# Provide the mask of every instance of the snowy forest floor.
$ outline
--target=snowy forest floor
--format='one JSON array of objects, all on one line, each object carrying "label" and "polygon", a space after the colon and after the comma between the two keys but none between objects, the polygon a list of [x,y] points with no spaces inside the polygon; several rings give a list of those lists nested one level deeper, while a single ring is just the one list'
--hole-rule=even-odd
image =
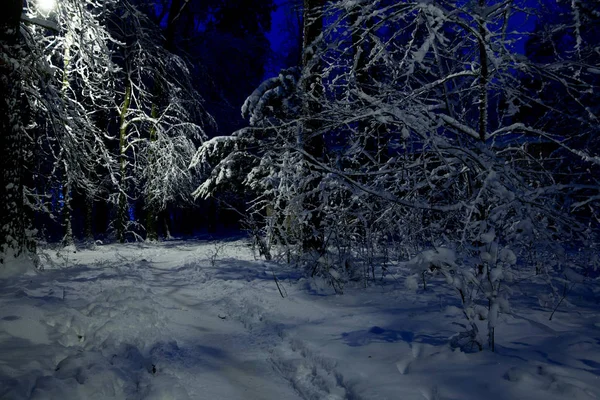
[{"label": "snowy forest floor", "polygon": [[[467,353],[448,347],[448,337],[461,330],[462,317],[454,294],[433,282],[426,292],[406,289],[399,269],[395,278],[365,287],[346,287],[344,296],[336,294],[324,281],[303,278],[299,271],[285,265],[256,261],[245,240],[227,241],[171,241],[153,244],[102,245],[93,250],[68,251],[44,261],[45,270],[0,278],[0,399],[379,399],[419,400],[600,399],[600,308],[596,289],[582,288],[571,302],[565,302],[549,322],[550,309],[540,307],[533,298],[522,294],[513,303],[513,314],[503,314],[497,329],[497,353],[489,351]],[[274,273],[286,298],[282,298],[274,279]]]}]

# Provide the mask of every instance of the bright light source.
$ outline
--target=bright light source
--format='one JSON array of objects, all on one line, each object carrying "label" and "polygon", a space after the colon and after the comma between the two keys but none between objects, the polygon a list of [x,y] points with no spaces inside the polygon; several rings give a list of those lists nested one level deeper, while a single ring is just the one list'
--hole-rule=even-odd
[{"label": "bright light source", "polygon": [[37,0],[37,2],[38,10],[42,12],[43,13],[47,14],[55,10],[57,4],[56,0]]}]

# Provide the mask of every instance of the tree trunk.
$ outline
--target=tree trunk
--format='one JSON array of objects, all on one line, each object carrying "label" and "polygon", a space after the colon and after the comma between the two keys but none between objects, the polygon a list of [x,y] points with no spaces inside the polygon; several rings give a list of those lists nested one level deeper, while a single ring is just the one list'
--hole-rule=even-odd
[{"label": "tree trunk", "polygon": [[[66,161],[63,159],[63,207],[62,211],[63,221],[63,245],[68,246],[74,244],[72,228],[72,198],[71,193],[72,189],[71,180],[69,176],[69,167]],[[63,58],[63,64],[62,95],[63,102],[65,102],[70,84],[69,77],[71,68],[71,50],[70,46],[72,33],[68,31],[65,36],[65,46]]]},{"label": "tree trunk", "polygon": [[[167,25],[165,31],[165,47],[169,52],[174,52],[175,48],[175,40],[177,23],[185,10],[189,4],[189,0],[172,0],[169,10]],[[146,216],[146,238],[149,240],[158,240],[158,224],[160,208],[153,204],[148,195],[144,204]],[[153,95],[154,99],[151,111],[151,118],[156,119],[160,116],[159,104],[160,98],[163,96],[162,83],[155,78]],[[149,141],[152,143],[158,139],[158,133],[156,127],[153,126],[150,130],[149,135]],[[170,238],[170,233],[166,224],[165,225],[164,234],[166,238]],[[149,156],[149,164],[151,169],[154,155],[151,153]]]},{"label": "tree trunk", "polygon": [[4,43],[14,43],[18,36],[20,19],[21,17],[23,4],[22,0],[4,0],[3,2],[2,13],[0,13],[0,41]]},{"label": "tree trunk", "polygon": [[[377,72],[373,68],[368,66],[369,54],[373,46],[370,35],[374,25],[373,17],[365,20],[364,26],[360,26],[360,19],[361,13],[360,8],[365,5],[357,4],[350,12],[349,21],[352,29],[352,42],[354,53],[354,73],[357,89],[371,96],[376,95],[374,81],[374,75]],[[381,163],[387,160],[384,153],[387,153],[385,146],[387,130],[386,125],[367,119],[360,119],[357,124],[358,135],[364,135],[365,162],[369,162],[369,159]],[[361,101],[359,98],[355,101]]]},{"label": "tree trunk", "polygon": [[[479,55],[481,67],[479,81],[479,136],[482,143],[486,140],[488,116],[488,90],[487,88],[489,80],[489,66],[485,40],[487,36],[487,29],[482,15],[478,16],[479,45]],[[479,12],[482,13],[486,4],[486,0],[479,0]]]},{"label": "tree trunk", "polygon": [[126,80],[126,88],[124,100],[120,112],[120,121],[119,132],[120,136],[119,149],[120,177],[117,218],[117,237],[120,243],[124,243],[127,223],[128,219],[127,186],[126,182],[127,178],[127,160],[126,156],[127,136],[127,127],[126,116],[130,107],[132,91],[130,80]]},{"label": "tree trunk", "polygon": [[[62,191],[63,199],[62,217],[63,221],[63,231],[64,235],[62,241],[64,246],[69,246],[74,244],[72,226],[72,205],[71,186],[70,179],[67,177],[63,183]],[[67,172],[67,168],[65,165],[65,172]]]},{"label": "tree trunk", "polygon": [[[324,4],[324,0],[304,0],[303,29],[303,49],[302,64],[305,76],[302,89],[305,95],[304,110],[306,117],[298,136],[298,146],[310,156],[305,159],[306,175],[312,175],[310,157],[322,160],[325,147],[323,136],[319,131],[322,124],[318,116],[321,110],[318,99],[322,94],[323,90],[319,72],[319,61],[314,57],[317,53],[313,46],[323,29],[323,15],[317,9]],[[302,251],[324,251],[324,233],[322,223],[324,217],[320,211],[319,197],[317,191],[320,179],[313,176],[302,190],[306,193],[303,204],[304,208],[310,215],[308,223],[304,225],[302,235]]]},{"label": "tree trunk", "polygon": [[94,201],[92,195],[85,193],[85,220],[84,235],[84,239],[86,243],[91,245],[94,243],[93,214],[93,209]]},{"label": "tree trunk", "polygon": [[22,89],[20,83],[22,79],[21,71],[15,69],[11,59],[20,59],[19,44],[19,28],[22,5],[22,0],[9,0],[4,2],[0,19],[0,94],[0,146],[3,156],[0,161],[0,196],[3,200],[0,210],[0,263],[4,262],[4,256],[10,253],[15,256],[35,251],[35,243],[31,236],[31,225],[25,205],[25,180],[27,155],[30,149],[29,144],[24,134],[23,111],[24,104]]},{"label": "tree trunk", "polygon": [[172,0],[167,21],[167,26],[165,32],[165,47],[168,51],[173,52],[175,48],[176,25],[182,14],[188,6],[190,0]]},{"label": "tree trunk", "polygon": [[[158,217],[157,212],[159,211],[155,205],[153,204],[149,195],[147,195],[145,203],[144,203],[146,215],[146,239],[155,241],[158,240],[158,230],[157,223]],[[157,141],[157,130],[154,126],[150,129],[149,138],[151,144]],[[158,106],[156,104],[152,104],[151,117],[154,119],[158,118]],[[154,155],[150,149],[149,160],[149,168],[152,168],[154,159]]]}]

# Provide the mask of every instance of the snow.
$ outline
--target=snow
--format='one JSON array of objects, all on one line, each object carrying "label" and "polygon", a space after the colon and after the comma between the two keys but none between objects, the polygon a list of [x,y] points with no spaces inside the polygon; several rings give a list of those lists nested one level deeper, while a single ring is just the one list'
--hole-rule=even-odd
[{"label": "snow", "polygon": [[[336,295],[324,280],[304,278],[299,271],[287,266],[255,260],[246,240],[223,241],[171,241],[148,244],[100,245],[92,250],[76,250],[43,259],[44,271],[0,277],[0,399],[416,399],[600,399],[600,320],[597,291],[557,310],[552,321],[547,320],[551,310],[530,306],[526,293],[511,300],[512,314],[493,310],[497,351],[470,352],[449,348],[448,338],[461,331],[462,311],[453,293],[440,281],[431,280],[425,292],[399,280],[381,281],[366,288],[346,286],[344,295]],[[429,261],[453,261],[450,249],[421,256]],[[392,271],[396,277],[409,276],[409,268],[402,266]],[[283,299],[273,276],[282,287]]]},{"label": "snow", "polygon": [[446,248],[438,248],[434,250],[426,250],[420,253],[405,264],[410,268],[419,271],[431,268],[432,266],[440,268],[442,266],[446,265],[451,266],[455,266],[456,256],[453,250]]}]

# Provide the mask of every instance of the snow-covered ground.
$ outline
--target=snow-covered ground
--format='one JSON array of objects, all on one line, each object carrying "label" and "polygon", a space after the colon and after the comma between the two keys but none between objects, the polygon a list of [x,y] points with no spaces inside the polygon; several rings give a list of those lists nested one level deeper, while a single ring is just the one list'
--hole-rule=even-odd
[{"label": "snow-covered ground", "polygon": [[406,289],[399,271],[388,283],[345,289],[345,295],[337,295],[322,281],[302,278],[298,272],[285,266],[255,260],[244,240],[226,242],[173,241],[156,244],[105,245],[94,250],[70,251],[45,262],[45,270],[0,279],[0,399],[393,399],[408,400],[419,399],[499,399],[600,399],[600,305],[592,290],[574,306],[566,302],[549,322],[550,311],[535,304],[532,299],[522,295],[513,305],[512,315],[502,315],[497,331],[497,351],[467,353],[448,347],[448,337],[462,330],[460,312],[453,294],[432,283],[426,293]]}]

